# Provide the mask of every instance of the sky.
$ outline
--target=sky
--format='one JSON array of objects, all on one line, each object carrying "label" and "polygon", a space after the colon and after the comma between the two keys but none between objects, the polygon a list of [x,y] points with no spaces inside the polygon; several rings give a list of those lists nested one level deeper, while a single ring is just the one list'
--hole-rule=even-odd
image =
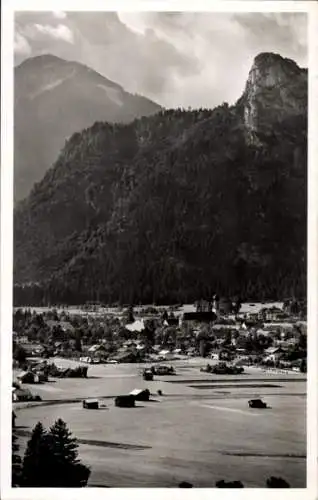
[{"label": "sky", "polygon": [[254,58],[259,52],[274,52],[294,60],[302,67],[307,67],[307,16],[302,13],[225,13],[163,12],[57,12],[18,12],[15,16],[15,65],[32,56],[49,53],[65,59],[81,62],[122,86],[125,90],[146,96],[165,107],[213,107],[223,102],[234,103],[241,95]]}]

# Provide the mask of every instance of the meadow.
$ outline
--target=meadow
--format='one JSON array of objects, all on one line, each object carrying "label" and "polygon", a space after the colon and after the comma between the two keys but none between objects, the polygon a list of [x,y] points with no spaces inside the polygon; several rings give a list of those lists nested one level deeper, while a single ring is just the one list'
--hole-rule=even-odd
[{"label": "meadow", "polygon": [[[16,405],[19,428],[22,446],[26,441],[28,433],[39,419],[47,427],[59,417],[64,419],[80,443],[80,455],[84,463],[92,467],[89,486],[131,487],[176,487],[180,481],[190,481],[196,487],[213,487],[218,479],[241,480],[246,487],[264,487],[268,477],[272,475],[284,477],[295,488],[306,488],[306,381],[303,374],[266,373],[254,368],[246,368],[246,373],[239,376],[217,376],[200,372],[200,368],[207,362],[201,359],[174,361],[177,375],[173,376],[156,377],[153,382],[145,382],[140,375],[143,365],[126,364],[90,366],[88,379],[61,379],[37,386],[28,386],[33,392],[41,395],[44,401],[40,406],[27,407],[23,404]],[[150,402],[137,402],[135,408],[118,408],[114,406],[113,396],[148,386],[152,394]],[[86,397],[97,397],[107,406],[98,410],[83,410],[81,400]],[[248,399],[261,396],[270,406],[264,410],[248,408]],[[74,362],[60,359],[54,361],[60,366]],[[157,395],[160,388],[162,395]]]}]

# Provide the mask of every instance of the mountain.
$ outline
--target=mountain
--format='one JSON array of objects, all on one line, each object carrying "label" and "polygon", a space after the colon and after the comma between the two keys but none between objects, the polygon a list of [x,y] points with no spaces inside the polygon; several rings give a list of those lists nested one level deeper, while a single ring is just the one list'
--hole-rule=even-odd
[{"label": "mountain", "polygon": [[247,80],[245,91],[241,99],[244,109],[244,122],[247,140],[251,143],[259,143],[263,134],[268,135],[269,130],[273,122],[278,122],[287,118],[293,118],[304,114],[307,110],[307,88],[308,80],[307,69],[299,68],[295,62],[291,60],[272,53],[261,53],[255,59]]},{"label": "mountain", "polygon": [[68,140],[54,165],[15,211],[15,251],[14,260],[15,300],[18,304],[48,302],[82,303],[87,300],[172,303],[192,301],[200,297],[209,297],[213,293],[236,295],[254,300],[306,295],[307,110],[306,71],[276,54],[261,54],[255,58],[244,93],[233,107],[224,103],[212,110],[168,110],[124,124],[97,122],[91,127],[76,133]]},{"label": "mountain", "polygon": [[15,100],[14,111],[15,126],[14,130],[15,150],[15,199],[19,200],[28,195],[34,183],[42,178],[47,169],[52,165],[66,141],[73,133],[91,125],[98,120],[127,123],[138,117],[151,115],[161,109],[159,105],[141,96],[129,94],[119,85],[109,80],[87,67],[76,62],[66,61],[52,55],[43,55],[28,59],[15,68]]}]

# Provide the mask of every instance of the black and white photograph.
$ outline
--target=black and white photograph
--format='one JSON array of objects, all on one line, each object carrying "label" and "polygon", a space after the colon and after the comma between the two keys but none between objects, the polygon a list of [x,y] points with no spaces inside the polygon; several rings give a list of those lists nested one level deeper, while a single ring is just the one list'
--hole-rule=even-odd
[{"label": "black and white photograph", "polygon": [[[308,402],[307,337],[318,335],[308,318],[309,286],[308,246],[309,56],[309,2],[303,2],[304,10],[259,10],[161,10],[135,10],[79,10],[29,9],[24,8],[12,12],[12,190],[1,181],[1,189],[12,201],[12,281],[1,289],[13,300],[0,336],[7,338],[6,359],[10,393],[5,412],[10,412],[10,488],[171,488],[217,489],[221,488],[294,489],[305,492],[308,487]],[[2,161],[1,170],[11,167]]]}]

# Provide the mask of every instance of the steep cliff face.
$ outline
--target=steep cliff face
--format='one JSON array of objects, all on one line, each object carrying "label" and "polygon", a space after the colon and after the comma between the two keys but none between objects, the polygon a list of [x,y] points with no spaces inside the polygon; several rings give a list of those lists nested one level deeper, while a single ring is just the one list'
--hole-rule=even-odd
[{"label": "steep cliff face", "polygon": [[289,117],[296,117],[305,113],[307,108],[307,70],[299,68],[297,64],[291,60],[272,53],[261,53],[255,59],[249,74],[244,94],[242,95],[243,112],[247,143],[256,145],[262,142],[263,137],[271,134],[271,124],[280,121]]}]

